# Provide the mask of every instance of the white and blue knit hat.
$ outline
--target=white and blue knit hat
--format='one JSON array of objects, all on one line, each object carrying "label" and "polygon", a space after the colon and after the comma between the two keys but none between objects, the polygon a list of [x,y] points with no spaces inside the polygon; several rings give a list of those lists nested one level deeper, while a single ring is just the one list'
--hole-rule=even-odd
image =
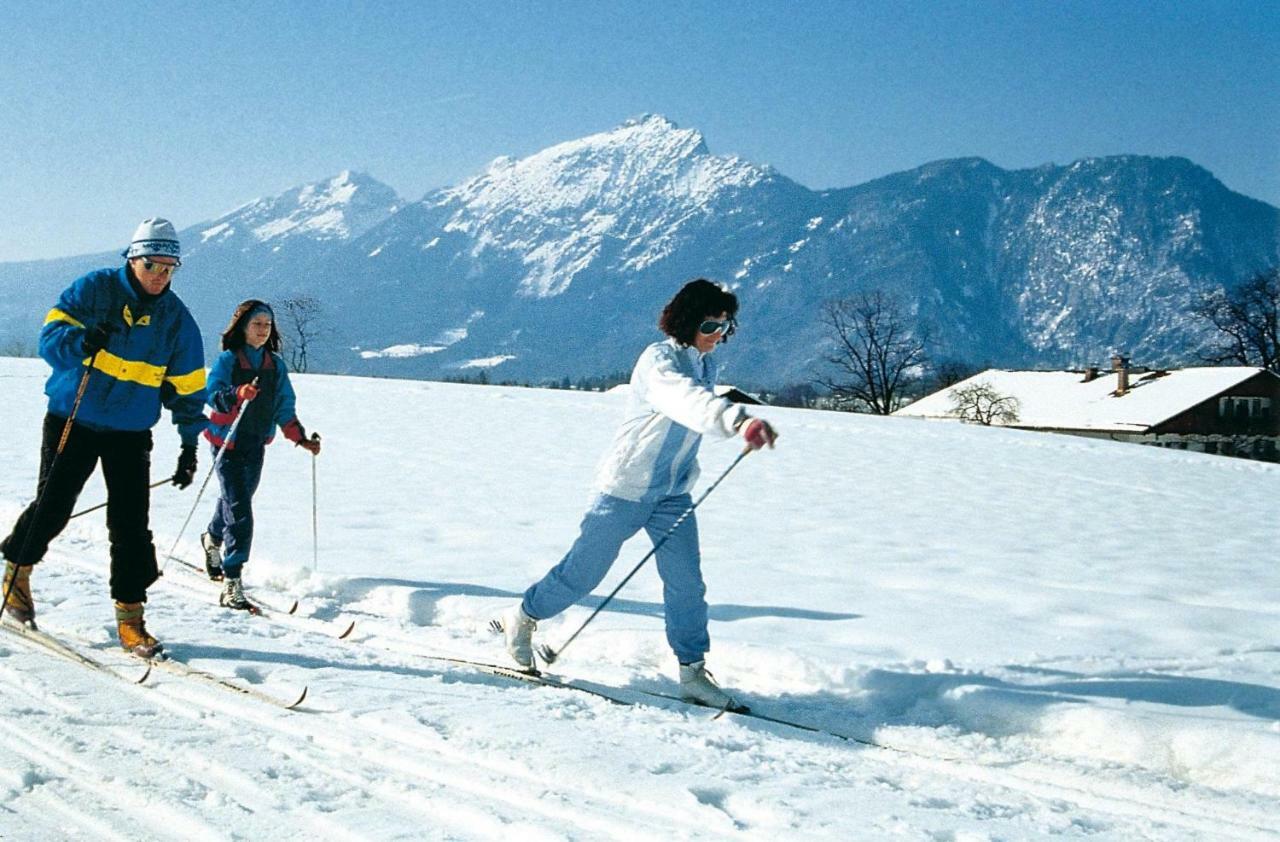
[{"label": "white and blue knit hat", "polygon": [[122,254],[126,259],[151,256],[168,256],[180,261],[180,247],[176,232],[171,222],[163,218],[155,217],[144,220],[134,232],[131,243]]}]

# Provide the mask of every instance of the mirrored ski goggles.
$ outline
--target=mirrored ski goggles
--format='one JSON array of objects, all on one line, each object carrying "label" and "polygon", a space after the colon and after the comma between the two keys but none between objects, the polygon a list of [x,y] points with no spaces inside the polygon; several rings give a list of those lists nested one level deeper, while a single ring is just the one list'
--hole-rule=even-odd
[{"label": "mirrored ski goggles", "polygon": [[180,265],[179,263],[165,263],[144,259],[142,263],[143,268],[146,272],[166,275],[172,275]]},{"label": "mirrored ski goggles", "polygon": [[712,320],[707,320],[702,322],[699,326],[699,333],[706,335],[711,335],[719,332],[726,338],[732,335],[736,332],[736,320],[732,318],[724,321]]}]

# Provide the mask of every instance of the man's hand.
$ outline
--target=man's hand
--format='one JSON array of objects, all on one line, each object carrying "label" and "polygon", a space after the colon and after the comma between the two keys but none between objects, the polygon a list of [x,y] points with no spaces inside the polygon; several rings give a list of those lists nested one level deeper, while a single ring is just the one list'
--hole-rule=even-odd
[{"label": "man's hand", "polygon": [[183,445],[178,460],[176,471],[172,478],[172,483],[180,489],[186,489],[194,480],[197,469],[197,445]]},{"label": "man's hand", "polygon": [[103,321],[87,329],[81,341],[82,349],[86,355],[91,356],[106,347],[112,334],[118,329],[118,325],[107,321]]}]

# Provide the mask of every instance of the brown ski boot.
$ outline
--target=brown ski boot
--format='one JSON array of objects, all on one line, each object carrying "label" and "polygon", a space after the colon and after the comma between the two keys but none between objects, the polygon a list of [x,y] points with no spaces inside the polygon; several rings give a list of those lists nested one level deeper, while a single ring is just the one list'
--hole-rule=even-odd
[{"label": "brown ski boot", "polygon": [[116,601],[115,606],[118,634],[122,648],[138,656],[150,659],[163,651],[163,645],[146,631],[144,620],[144,603],[125,603]]},{"label": "brown ski boot", "polygon": [[17,622],[34,627],[35,610],[30,585],[30,578],[32,569],[30,565],[19,566],[9,560],[6,564],[2,585],[3,593],[8,595],[4,607],[5,612]]}]

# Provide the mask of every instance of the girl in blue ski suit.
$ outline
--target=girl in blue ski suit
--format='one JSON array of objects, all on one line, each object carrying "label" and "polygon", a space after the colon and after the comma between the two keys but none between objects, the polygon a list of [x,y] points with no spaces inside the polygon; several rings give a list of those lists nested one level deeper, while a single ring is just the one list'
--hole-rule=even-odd
[{"label": "girl in blue ski suit", "polygon": [[220,603],[229,608],[245,610],[253,606],[244,598],[240,573],[250,554],[254,524],[251,500],[259,485],[266,447],[273,439],[278,426],[286,438],[317,456],[321,448],[318,435],[308,438],[295,413],[295,395],[284,360],[279,353],[280,338],[270,306],[253,298],[239,305],[222,337],[222,352],[210,370],[207,386],[211,425],[205,433],[215,455],[223,447],[222,458],[215,463],[221,489],[211,522],[201,540],[205,550],[207,571],[213,580],[226,579]]},{"label": "girl in blue ski suit", "polygon": [[[749,417],[742,407],[714,394],[718,366],[710,356],[715,347],[735,331],[738,303],[735,294],[703,278],[686,284],[665,307],[658,325],[669,337],[644,349],[632,373],[627,415],[596,477],[598,495],[582,521],[578,538],[562,560],[524,593],[522,602],[501,618],[509,653],[524,669],[534,669],[531,637],[537,621],[551,618],[587,595],[604,578],[624,542],[643,528],[656,545],[692,506],[690,491],[698,476],[697,452],[704,433],[724,439],[741,434],[752,449],[774,444],[775,433],[766,421]],[[663,585],[667,640],[680,662],[681,693],[686,699],[722,709],[740,706],[711,679],[703,661],[709,646],[707,609],[695,518],[691,512],[656,552],[656,563]]]}]

